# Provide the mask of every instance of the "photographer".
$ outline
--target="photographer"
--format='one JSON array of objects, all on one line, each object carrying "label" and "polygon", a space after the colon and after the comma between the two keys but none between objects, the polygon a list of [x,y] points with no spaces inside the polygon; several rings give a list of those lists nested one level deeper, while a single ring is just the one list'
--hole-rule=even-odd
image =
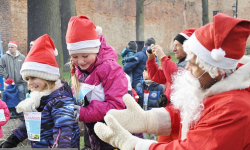
[{"label": "photographer", "polygon": [[[144,49],[143,47],[142,51],[135,53],[134,57],[136,57],[139,59],[132,61],[128,62],[124,64],[123,69],[126,74],[130,74],[128,73],[133,72],[132,75],[132,88],[134,88],[135,89],[137,84],[139,83],[142,78],[142,76],[143,70],[146,65],[146,62],[148,58],[146,52],[146,51],[151,44],[155,44],[155,39],[152,37],[150,37],[146,39],[144,43]],[[157,59],[156,60],[157,62]]]},{"label": "photographer", "polygon": [[[162,49],[159,45],[156,45],[152,44],[150,48],[152,49],[152,53],[150,55],[150,50],[147,51],[148,59],[147,64],[146,62],[149,79],[160,84],[165,84],[165,91],[164,93],[158,101],[158,104],[167,104],[165,105],[161,105],[161,107],[165,107],[166,105],[170,105],[170,97],[172,81],[172,75],[180,69],[184,70],[186,66],[187,62],[188,61],[185,61],[187,55],[184,51],[182,46],[185,40],[189,40],[187,39],[194,33],[195,29],[191,28],[193,29],[187,29],[183,31],[174,38],[174,43],[173,52],[175,53],[175,57],[179,60],[176,64],[171,60],[171,56],[166,56]],[[158,142],[170,142],[173,140],[178,138],[178,130],[177,128],[175,132],[174,129],[172,133],[170,136],[160,136],[158,140]],[[161,65],[162,69],[157,67],[159,66],[155,63],[155,59],[156,55],[161,61]]]}]

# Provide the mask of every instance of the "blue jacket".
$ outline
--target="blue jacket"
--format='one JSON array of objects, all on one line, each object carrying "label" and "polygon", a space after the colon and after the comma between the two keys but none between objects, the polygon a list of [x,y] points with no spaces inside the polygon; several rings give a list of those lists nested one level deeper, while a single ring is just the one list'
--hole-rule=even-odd
[{"label": "blue jacket", "polygon": [[157,108],[156,103],[160,96],[160,94],[163,94],[164,92],[164,86],[160,84],[154,82],[149,86],[148,87],[144,81],[141,81],[143,82],[137,84],[136,89],[136,91],[139,97],[138,103],[143,109],[143,105],[144,93],[149,93],[147,108],[147,110],[151,110],[153,108]]},{"label": "blue jacket", "polygon": [[11,84],[7,86],[3,92],[3,95],[2,100],[7,104],[8,108],[16,107],[17,106],[19,102],[18,97],[18,90],[16,86],[17,85],[13,85]]},{"label": "blue jacket", "polygon": [[[40,105],[38,109],[37,108],[38,112],[42,112],[41,121],[41,134],[40,141],[30,141],[32,148],[52,148],[55,144],[54,148],[78,148],[79,146],[80,134],[79,130],[78,123],[74,123],[74,103],[71,89],[66,82],[62,82],[64,85],[47,96],[43,96],[41,99]],[[26,127],[24,121],[17,129],[13,131],[13,134],[21,141],[25,140],[28,136],[27,135]]]},{"label": "blue jacket", "polygon": [[128,74],[132,71],[133,71],[132,89],[133,88],[135,89],[137,84],[139,83],[142,78],[143,69],[145,68],[146,64],[146,62],[148,58],[146,54],[146,49],[147,51],[148,46],[146,46],[142,49],[143,50],[137,53],[135,53],[134,57],[136,57],[139,59],[125,63],[123,67],[124,72]]}]

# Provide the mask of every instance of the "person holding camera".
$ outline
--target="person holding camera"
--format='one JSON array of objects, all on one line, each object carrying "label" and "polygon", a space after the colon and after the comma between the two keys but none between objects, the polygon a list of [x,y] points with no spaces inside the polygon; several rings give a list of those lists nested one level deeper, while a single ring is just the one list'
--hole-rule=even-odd
[{"label": "person holding camera", "polygon": [[[189,37],[193,34],[196,29],[192,28],[191,29],[187,29],[178,34],[174,39],[174,43],[173,52],[175,53],[175,57],[179,60],[176,64],[171,60],[171,56],[166,56],[162,49],[159,45],[154,45],[153,43],[149,49],[147,50],[148,60],[146,64],[149,77],[151,80],[160,84],[165,84],[165,90],[164,95],[161,95],[161,98],[158,99],[157,103],[159,107],[164,107],[170,105],[170,97],[172,81],[172,75],[178,71],[179,69],[184,70],[187,64],[187,61],[185,61],[187,55],[183,49],[183,45],[184,41],[189,39]],[[178,129],[174,130],[173,130],[171,135],[169,136],[159,136],[158,141],[159,142],[170,142],[175,139],[178,139],[179,130]],[[161,60],[161,64],[162,68],[158,68],[158,64],[155,63],[155,59],[156,55]],[[152,53],[150,53],[150,48],[152,49]]]},{"label": "person holding camera", "polygon": [[[146,65],[146,60],[147,62],[148,57],[146,53],[146,51],[151,44],[155,44],[155,39],[152,37],[150,37],[145,40],[144,47],[142,50],[142,51],[135,53],[134,57],[138,58],[137,60],[131,61],[124,64],[123,69],[126,74],[130,74],[128,73],[133,72],[132,77],[132,88],[134,88],[135,89],[137,84],[139,83],[142,78],[142,76],[143,70]],[[157,59],[156,60],[157,62]]]}]

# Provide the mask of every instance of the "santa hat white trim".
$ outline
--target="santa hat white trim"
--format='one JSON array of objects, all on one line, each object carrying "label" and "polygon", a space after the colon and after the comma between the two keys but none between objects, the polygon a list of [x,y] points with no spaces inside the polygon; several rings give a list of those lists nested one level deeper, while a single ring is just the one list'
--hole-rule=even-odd
[{"label": "santa hat white trim", "polygon": [[180,35],[181,35],[187,39],[187,41],[190,37],[183,33],[180,33]]},{"label": "santa hat white trim", "polygon": [[76,50],[86,48],[92,48],[97,47],[101,45],[101,43],[99,39],[94,39],[96,40],[90,40],[82,41],[74,43],[67,43],[67,49],[70,50]]},{"label": "santa hat white trim", "polygon": [[69,50],[69,55],[80,53],[98,53],[100,48],[99,45],[98,47],[92,48],[86,48],[75,50]]},{"label": "santa hat white trim", "polygon": [[[224,69],[235,69],[237,66],[239,60],[237,60],[229,58],[224,57],[222,60],[218,61],[214,60],[212,57],[211,52],[204,47],[198,40],[195,35],[195,32],[190,38],[190,39],[183,43],[185,44],[183,45],[188,44],[189,49],[196,55],[204,61],[208,63],[213,66]],[[187,52],[185,49],[184,47],[184,51]]]},{"label": "santa hat white trim", "polygon": [[8,45],[12,45],[16,47],[17,47],[17,45],[13,43],[8,43]]},{"label": "santa hat white trim", "polygon": [[59,79],[60,75],[59,68],[57,67],[52,66],[47,64],[43,64],[35,62],[27,62],[23,63],[20,73],[25,81],[25,79],[28,76],[32,76],[41,78],[47,80],[55,81]]}]

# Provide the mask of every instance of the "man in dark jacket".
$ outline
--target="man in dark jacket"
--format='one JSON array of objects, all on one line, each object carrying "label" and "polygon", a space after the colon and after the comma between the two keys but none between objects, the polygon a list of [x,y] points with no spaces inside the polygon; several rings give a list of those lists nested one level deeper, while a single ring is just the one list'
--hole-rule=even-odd
[{"label": "man in dark jacket", "polygon": [[137,84],[139,83],[142,78],[142,76],[143,70],[146,65],[146,60],[147,62],[148,56],[146,55],[146,51],[151,44],[155,44],[155,39],[152,37],[150,37],[145,40],[144,48],[139,52],[134,55],[134,57],[136,57],[139,59],[129,62],[127,62],[123,67],[124,72],[128,74],[129,72],[133,72],[132,87],[133,88],[135,89]]}]

